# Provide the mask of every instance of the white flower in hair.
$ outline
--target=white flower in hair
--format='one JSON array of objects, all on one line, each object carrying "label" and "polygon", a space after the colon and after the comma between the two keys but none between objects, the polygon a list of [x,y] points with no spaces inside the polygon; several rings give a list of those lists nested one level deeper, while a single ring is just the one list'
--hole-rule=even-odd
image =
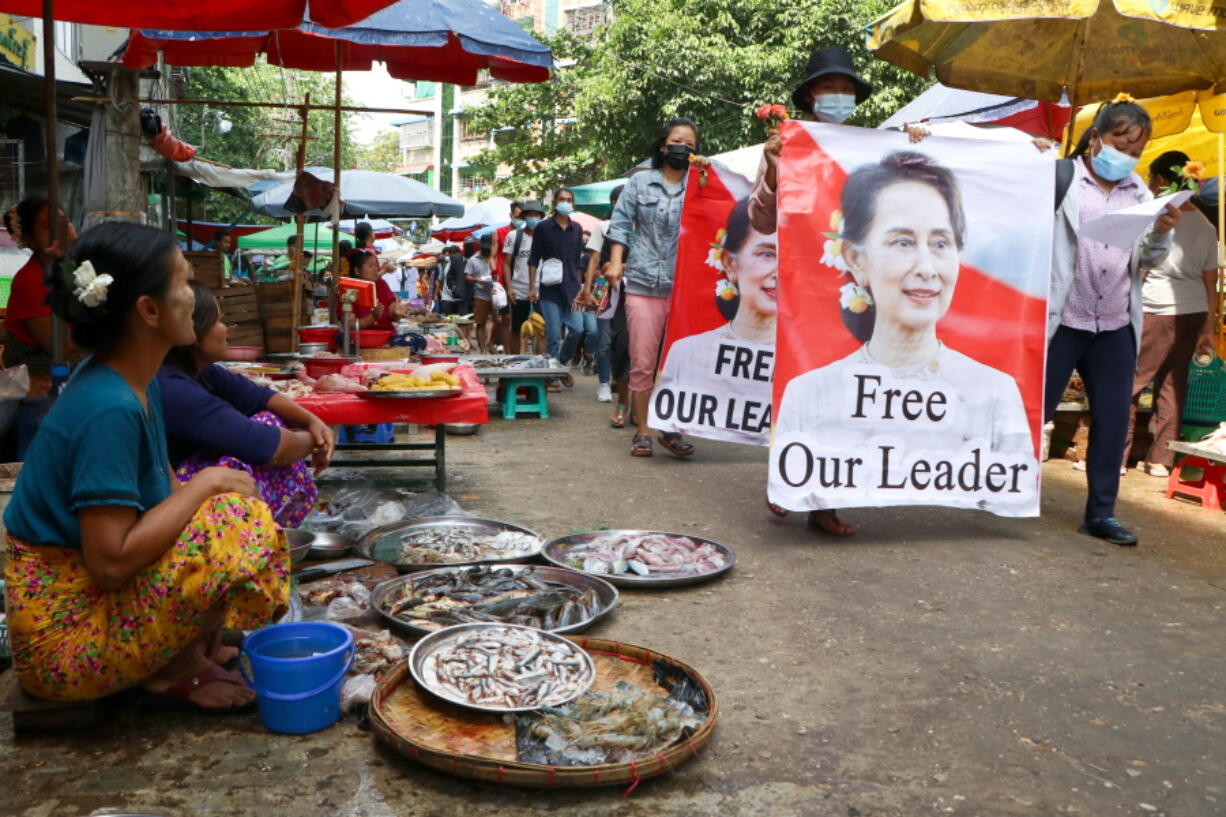
[{"label": "white flower in hair", "polygon": [[109,287],[113,282],[113,278],[108,274],[97,275],[91,261],[86,260],[73,271],[73,279],[76,286],[74,290],[74,296],[87,307],[94,308],[106,302]]}]

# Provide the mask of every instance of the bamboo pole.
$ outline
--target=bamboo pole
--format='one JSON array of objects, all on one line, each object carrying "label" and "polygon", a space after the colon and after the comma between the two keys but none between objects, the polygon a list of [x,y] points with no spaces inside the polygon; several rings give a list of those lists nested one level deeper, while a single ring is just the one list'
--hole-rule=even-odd
[{"label": "bamboo pole", "polygon": [[[305,213],[298,213],[295,217],[297,241],[297,253],[293,262],[290,329],[291,333],[291,351],[297,352],[299,343],[297,331],[301,309],[302,289],[302,274],[305,257],[304,244]],[[296,177],[304,171],[310,103],[310,93],[306,92],[300,113],[301,121],[301,137],[296,154]]]}]

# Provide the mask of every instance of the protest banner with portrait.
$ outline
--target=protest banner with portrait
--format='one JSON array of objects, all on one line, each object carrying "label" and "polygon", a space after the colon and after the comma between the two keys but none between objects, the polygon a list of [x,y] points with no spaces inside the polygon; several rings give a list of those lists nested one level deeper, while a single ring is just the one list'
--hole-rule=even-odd
[{"label": "protest banner with portrait", "polygon": [[656,385],[651,399],[649,425],[659,430],[679,432],[703,438],[758,445],[769,444],[776,309],[777,253],[774,234],[765,236],[753,232],[747,214],[750,181],[729,169],[715,165],[702,170],[693,167],[687,185],[668,322]]},{"label": "protest banner with portrait", "polygon": [[1054,189],[1054,163],[1028,143],[930,137],[913,145],[903,133],[794,122],[785,124],[778,193],[779,302],[769,494],[772,501],[791,510],[900,505],[936,505],[981,509],[1005,516],[1038,516],[1040,439]]}]

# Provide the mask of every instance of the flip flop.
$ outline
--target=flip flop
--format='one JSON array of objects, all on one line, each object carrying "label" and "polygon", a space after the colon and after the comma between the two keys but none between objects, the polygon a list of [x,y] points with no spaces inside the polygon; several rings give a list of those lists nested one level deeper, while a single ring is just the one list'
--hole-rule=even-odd
[{"label": "flip flop", "polygon": [[766,504],[770,513],[777,517],[785,517],[789,515],[789,511],[786,509],[771,502],[767,498]]},{"label": "flip flop", "polygon": [[[854,534],[854,527],[840,519],[835,510],[819,510],[810,512],[808,519],[808,526],[827,535],[839,537],[846,537]],[[821,523],[823,519],[829,521],[828,525]],[[847,525],[849,529],[841,529],[841,525]]]},{"label": "flip flop", "polygon": [[690,456],[694,453],[694,447],[683,441],[681,434],[674,432],[663,433],[656,439],[660,444],[676,457],[684,459]]},{"label": "flip flop", "polygon": [[623,415],[619,412],[617,416],[609,418],[610,426],[616,429],[620,429],[624,428],[626,423]]},{"label": "flip flop", "polygon": [[172,701],[190,710],[208,714],[227,714],[248,711],[257,705],[257,700],[253,700],[246,704],[230,707],[208,707],[191,700],[190,695],[210,683],[219,682],[233,683],[246,688],[247,684],[241,677],[210,662],[203,670],[184,678],[166,690],[154,693]]},{"label": "flip flop", "polygon": [[650,435],[635,435],[632,441],[631,455],[637,457],[653,457],[652,443]]}]

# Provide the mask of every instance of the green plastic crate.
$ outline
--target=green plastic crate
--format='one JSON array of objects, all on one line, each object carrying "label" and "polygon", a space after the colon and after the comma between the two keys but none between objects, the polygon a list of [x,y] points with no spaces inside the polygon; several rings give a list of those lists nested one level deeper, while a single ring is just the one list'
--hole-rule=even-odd
[{"label": "green plastic crate", "polygon": [[1182,419],[1185,424],[1199,426],[1216,426],[1219,422],[1226,421],[1226,363],[1215,356],[1208,365],[1202,366],[1193,361],[1189,366],[1187,390]]}]

